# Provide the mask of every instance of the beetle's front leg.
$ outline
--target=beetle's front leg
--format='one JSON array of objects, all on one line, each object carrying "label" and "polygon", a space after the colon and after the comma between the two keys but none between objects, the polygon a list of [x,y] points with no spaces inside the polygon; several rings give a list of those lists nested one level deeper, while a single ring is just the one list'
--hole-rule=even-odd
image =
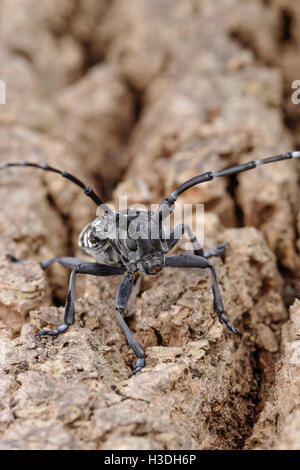
[{"label": "beetle's front leg", "polygon": [[[66,301],[65,310],[64,323],[55,329],[50,331],[42,330],[37,333],[38,336],[46,335],[51,336],[56,336],[61,333],[65,332],[75,321],[75,280],[76,274],[86,274],[100,276],[105,276],[118,275],[123,273],[125,271],[121,268],[105,265],[98,263],[86,262],[82,262],[76,258],[64,258],[65,265],[68,267],[73,267],[70,277],[69,288]],[[80,263],[76,265],[76,259]],[[54,261],[58,261],[55,258]]]},{"label": "beetle's front leg", "polygon": [[140,344],[135,338],[127,325],[122,315],[127,305],[132,288],[133,287],[134,277],[132,274],[128,273],[122,282],[117,293],[116,300],[116,309],[117,317],[124,333],[126,337],[128,343],[134,352],[137,358],[135,369],[131,372],[130,377],[143,369],[146,365],[145,356],[145,352],[143,348]]},{"label": "beetle's front leg", "polygon": [[197,267],[202,269],[209,268],[211,272],[213,292],[214,296],[214,307],[220,321],[220,322],[225,324],[229,330],[230,330],[235,334],[241,336],[240,331],[231,324],[228,318],[225,313],[220,290],[218,284],[215,271],[214,266],[207,261],[206,258],[200,256],[189,254],[184,254],[180,255],[177,255],[166,258],[166,267],[183,267],[190,268]]},{"label": "beetle's front leg", "polygon": [[74,324],[75,318],[75,277],[77,273],[76,268],[71,272],[69,284],[69,289],[66,301],[65,310],[64,323],[53,330],[48,331],[46,330],[42,330],[37,333],[36,336],[48,335],[49,336],[56,336],[66,331],[70,325]]}]

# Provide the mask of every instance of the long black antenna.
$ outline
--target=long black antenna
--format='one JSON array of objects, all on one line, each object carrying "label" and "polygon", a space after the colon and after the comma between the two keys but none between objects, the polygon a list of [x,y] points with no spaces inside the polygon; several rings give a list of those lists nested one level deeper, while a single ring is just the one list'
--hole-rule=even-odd
[{"label": "long black antenna", "polygon": [[66,171],[57,169],[52,167],[47,164],[42,164],[34,163],[26,161],[22,161],[18,162],[7,162],[0,165],[0,171],[7,168],[12,167],[31,167],[47,171],[56,173],[67,179],[76,185],[80,187],[89,198],[93,200],[94,203],[98,206],[103,206],[105,212],[111,212],[111,209],[106,206],[104,202],[94,191],[91,187],[85,184],[80,180],[76,177]]},{"label": "long black antenna", "polygon": [[188,180],[178,187],[170,196],[163,200],[158,209],[156,216],[159,220],[162,220],[172,213],[174,209],[174,204],[180,195],[187,190],[196,185],[202,183],[209,181],[217,177],[230,176],[253,169],[259,166],[271,163],[300,157],[300,151],[294,151],[263,159],[251,161],[247,163],[234,166],[218,171],[210,171],[196,176]]}]

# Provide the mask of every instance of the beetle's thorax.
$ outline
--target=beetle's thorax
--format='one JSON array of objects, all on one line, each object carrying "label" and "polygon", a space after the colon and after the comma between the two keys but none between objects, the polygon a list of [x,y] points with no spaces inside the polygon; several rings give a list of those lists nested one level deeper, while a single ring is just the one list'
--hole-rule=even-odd
[{"label": "beetle's thorax", "polygon": [[80,248],[87,254],[93,257],[100,263],[123,267],[130,272],[135,272],[139,269],[146,274],[157,274],[163,267],[165,263],[165,254],[167,251],[167,245],[164,239],[162,231],[152,223],[152,215],[154,214],[149,211],[141,211],[137,214],[136,210],[132,211],[130,210],[122,212],[117,219],[111,214],[96,218],[95,220],[86,226],[80,234],[78,243]]}]

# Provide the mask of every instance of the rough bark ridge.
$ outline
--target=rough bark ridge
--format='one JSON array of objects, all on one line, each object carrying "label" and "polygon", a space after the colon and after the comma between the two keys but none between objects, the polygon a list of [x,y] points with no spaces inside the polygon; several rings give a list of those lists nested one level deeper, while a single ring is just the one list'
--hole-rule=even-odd
[{"label": "rough bark ridge", "polygon": [[[140,375],[127,379],[134,360],[114,316],[114,298],[121,278],[78,278],[75,325],[61,337],[38,339],[33,335],[38,329],[58,326],[63,316],[62,300],[66,292],[68,270],[55,266],[45,275],[36,261],[55,256],[77,254],[76,239],[83,226],[95,216],[95,208],[74,186],[59,177],[21,168],[0,173],[0,449],[172,449],[299,448],[299,300],[288,310],[299,290],[300,260],[299,254],[298,177],[296,162],[286,162],[196,187],[184,194],[182,202],[205,203],[206,215],[205,245],[209,248],[225,240],[231,243],[223,258],[214,260],[226,311],[232,322],[244,332],[241,340],[222,329],[213,310],[213,297],[209,273],[197,270],[166,270],[154,277],[137,278],[127,322],[147,350],[147,367]],[[126,193],[129,202],[155,203],[191,175],[290,150],[299,142],[292,132],[299,127],[299,107],[290,105],[290,86],[297,72],[289,66],[298,49],[300,9],[286,0],[226,0],[212,1],[132,0],[63,0],[58,3],[19,0],[13,3],[0,0],[0,79],[6,82],[8,91],[7,104],[0,107],[0,161],[29,160],[49,163],[72,172],[93,185],[110,201]],[[6,252],[27,260],[24,264],[10,264]]]}]

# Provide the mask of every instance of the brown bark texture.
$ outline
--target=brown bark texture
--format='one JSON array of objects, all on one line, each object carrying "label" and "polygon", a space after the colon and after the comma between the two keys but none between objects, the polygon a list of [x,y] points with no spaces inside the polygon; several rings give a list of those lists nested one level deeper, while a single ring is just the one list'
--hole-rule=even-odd
[{"label": "brown bark texture", "polygon": [[[0,172],[0,449],[300,449],[300,272],[299,166],[295,160],[268,165],[233,177],[222,178],[195,187],[181,195],[181,203],[205,203],[205,249],[226,241],[230,243],[223,256],[213,258],[227,317],[243,334],[238,339],[221,325],[214,311],[210,272],[197,269],[166,269],[155,276],[137,276],[127,313],[126,321],[147,352],[147,367],[129,379],[135,360],[116,319],[114,301],[122,277],[78,276],[76,291],[76,322],[67,332],[55,338],[34,336],[39,329],[52,329],[62,323],[69,270],[56,265],[43,272],[38,261],[57,256],[80,256],[76,241],[82,228],[97,216],[94,204],[73,185],[59,176],[33,169],[14,168]],[[187,179],[208,170],[214,170],[300,148],[300,105],[292,104],[293,82],[300,78],[300,3],[289,0],[191,0],[176,2],[169,0],[43,0],[0,0],[0,79],[6,83],[6,104],[0,104],[0,162],[26,160],[49,164],[71,172],[94,187],[108,202],[117,203],[119,197],[127,195],[128,203],[157,204]],[[26,262],[13,264],[5,254],[11,253]],[[184,242],[180,242],[174,253],[184,252]]]}]

